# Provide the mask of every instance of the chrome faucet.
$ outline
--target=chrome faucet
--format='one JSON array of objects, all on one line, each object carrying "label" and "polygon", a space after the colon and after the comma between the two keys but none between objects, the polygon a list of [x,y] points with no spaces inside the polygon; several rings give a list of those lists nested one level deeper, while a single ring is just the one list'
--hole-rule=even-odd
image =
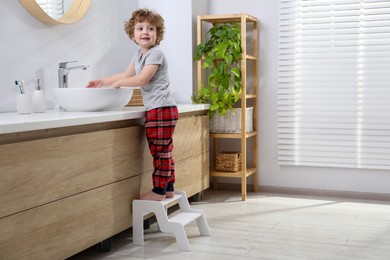
[{"label": "chrome faucet", "polygon": [[85,65],[81,65],[72,67],[67,67],[68,62],[69,63],[78,62],[76,61],[69,61],[67,62],[63,62],[59,63],[58,74],[59,84],[59,88],[67,88],[68,86],[68,77],[70,70],[78,69],[85,70],[89,67]]}]

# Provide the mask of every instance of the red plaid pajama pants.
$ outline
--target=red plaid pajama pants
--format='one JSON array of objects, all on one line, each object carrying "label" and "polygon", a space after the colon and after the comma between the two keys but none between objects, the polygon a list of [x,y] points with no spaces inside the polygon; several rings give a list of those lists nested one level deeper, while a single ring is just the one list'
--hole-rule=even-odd
[{"label": "red plaid pajama pants", "polygon": [[150,110],[146,112],[145,126],[147,139],[150,152],[153,157],[153,162],[154,170],[152,176],[154,188],[166,188],[169,183],[175,183],[175,174],[174,161],[172,156],[173,144],[173,139],[172,139],[175,127],[178,120],[178,110],[176,106],[170,106],[168,107],[163,107]]}]

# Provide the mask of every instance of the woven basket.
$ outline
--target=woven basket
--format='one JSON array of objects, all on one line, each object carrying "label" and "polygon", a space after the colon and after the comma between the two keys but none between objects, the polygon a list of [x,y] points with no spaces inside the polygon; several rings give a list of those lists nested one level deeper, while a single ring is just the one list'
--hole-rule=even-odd
[{"label": "woven basket", "polygon": [[221,171],[236,172],[241,170],[241,153],[237,152],[222,152],[217,155],[216,160],[216,169],[217,171]]},{"label": "woven basket", "polygon": [[[214,114],[210,121],[210,132],[215,133],[241,133],[241,108],[234,108],[234,111],[227,111],[225,115],[221,116],[218,112]],[[253,107],[247,107],[246,110],[246,132],[250,132],[253,131]]]},{"label": "woven basket", "polygon": [[129,102],[126,106],[144,106],[143,100],[142,93],[140,89],[134,89],[133,92],[133,94],[130,101]]}]

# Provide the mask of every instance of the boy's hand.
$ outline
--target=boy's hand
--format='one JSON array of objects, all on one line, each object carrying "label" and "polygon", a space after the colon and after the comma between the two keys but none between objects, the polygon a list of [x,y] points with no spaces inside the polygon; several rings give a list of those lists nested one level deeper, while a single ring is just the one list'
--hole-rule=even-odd
[{"label": "boy's hand", "polygon": [[118,81],[114,82],[111,86],[113,88],[119,88],[123,85]]},{"label": "boy's hand", "polygon": [[103,82],[100,80],[91,80],[93,81],[89,81],[86,87],[87,88],[99,88],[103,86]]}]

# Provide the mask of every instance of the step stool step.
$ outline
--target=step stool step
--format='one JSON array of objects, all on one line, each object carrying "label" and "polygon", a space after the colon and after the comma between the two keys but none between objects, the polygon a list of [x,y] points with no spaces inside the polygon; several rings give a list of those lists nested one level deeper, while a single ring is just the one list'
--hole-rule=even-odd
[{"label": "step stool step", "polygon": [[180,194],[175,194],[174,197],[170,198],[165,198],[164,200],[160,201],[156,201],[156,203],[160,203],[164,205],[165,206],[180,199],[183,196]]},{"label": "step stool step", "polygon": [[[184,191],[175,191],[175,194],[173,198],[167,198],[161,201],[134,200],[132,205],[133,211],[133,245],[143,245],[144,243],[143,221],[145,214],[154,213],[161,231],[172,233],[174,234],[179,248],[180,250],[189,251],[191,250],[185,231],[184,226],[195,220],[201,235],[206,236],[210,236],[211,234],[206,219],[202,210],[196,209],[192,209],[189,203],[186,195]],[[167,213],[167,205],[177,201],[181,211],[176,215],[169,219]]]},{"label": "step stool step", "polygon": [[198,212],[181,212],[169,219],[169,222],[173,222],[183,224],[181,225],[185,226],[191,222],[202,216],[202,213]]}]

